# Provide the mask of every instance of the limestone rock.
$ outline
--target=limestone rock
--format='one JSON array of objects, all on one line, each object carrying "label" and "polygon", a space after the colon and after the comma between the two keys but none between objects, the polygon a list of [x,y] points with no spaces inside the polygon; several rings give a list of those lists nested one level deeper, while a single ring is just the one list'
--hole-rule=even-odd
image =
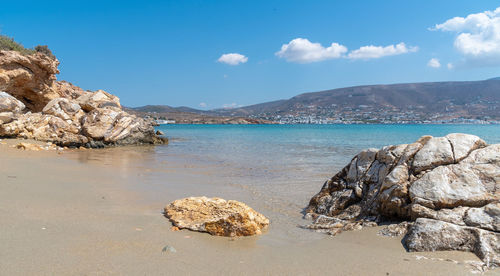
[{"label": "limestone rock", "polygon": [[15,51],[0,51],[0,91],[5,91],[0,93],[0,137],[13,137],[28,138],[56,143],[61,146],[85,147],[100,147],[117,145],[140,144],[164,144],[169,140],[156,135],[151,122],[127,113],[121,109],[119,98],[104,91],[89,92],[67,82],[57,81],[55,75],[59,73],[57,68],[59,63],[56,59],[41,53],[29,55],[23,55]]},{"label": "limestone rock", "polygon": [[121,106],[120,103],[119,98],[106,92],[102,90],[99,90],[95,92],[86,92],[81,96],[76,99],[84,111],[89,112],[97,108],[109,108],[117,110],[121,110]]},{"label": "limestone rock", "polygon": [[52,88],[59,96],[60,97],[75,100],[81,96],[89,92],[85,91],[81,88],[70,83],[65,81],[55,81],[52,86]]},{"label": "limestone rock", "polygon": [[85,144],[89,142],[88,138],[80,134],[80,129],[76,126],[67,122],[56,116],[37,113],[32,114],[30,113],[20,115],[15,121],[10,123],[1,125],[0,128],[0,136],[7,137],[18,137],[28,139],[33,139],[41,141],[49,141],[64,146],[76,146]]},{"label": "limestone rock", "polygon": [[418,218],[410,229],[405,240],[406,245],[410,251],[435,251],[454,250],[469,251],[474,253],[483,260],[487,267],[493,267],[500,266],[500,233],[496,232],[488,231],[472,227],[458,225],[437,220],[422,218]]},{"label": "limestone rock", "polygon": [[107,144],[117,144],[121,145],[132,144],[154,144],[161,143],[161,138],[156,136],[154,128],[144,120],[135,116],[122,111],[117,111],[113,109],[103,108],[96,108],[85,116],[82,120],[82,133],[93,140],[102,141]]},{"label": "limestone rock", "polygon": [[5,123],[9,123],[13,121],[15,117],[14,113],[10,112],[0,112],[0,125]]},{"label": "limestone rock", "polygon": [[454,155],[455,162],[458,162],[462,160],[470,154],[470,152],[476,149],[481,148],[486,146],[486,142],[477,136],[473,135],[469,135],[458,133],[453,133],[446,136],[450,143],[451,144]]},{"label": "limestone rock", "polygon": [[426,142],[422,148],[418,151],[413,160],[412,169],[417,173],[422,171],[436,167],[436,166],[450,164],[454,162],[454,158],[453,151],[451,145],[449,141],[446,137],[433,137]]},{"label": "limestone rock", "polygon": [[55,75],[59,73],[58,69],[59,61],[51,58],[46,55],[39,53],[28,55],[22,55],[15,51],[0,51],[0,91],[4,91],[8,93],[24,103],[28,109],[37,112],[41,111],[46,104],[51,100],[60,96],[51,87],[56,79]]},{"label": "limestone rock", "polygon": [[53,115],[62,119],[66,121],[74,121],[79,122],[80,120],[85,114],[78,103],[72,100],[64,98],[57,98],[52,100],[43,108],[42,113],[45,114]]},{"label": "limestone rock", "polygon": [[[364,151],[354,157],[350,163],[324,184],[320,192],[311,199],[306,211],[306,216],[314,219],[313,223],[305,227],[332,234],[336,234],[354,225],[365,226],[371,223],[385,223],[393,221],[403,221],[403,226],[391,226],[387,228],[387,234],[402,233],[406,230],[405,222],[417,221],[416,226],[409,226],[410,233],[414,227],[421,229],[406,238],[410,244],[414,238],[425,236],[425,231],[433,232],[433,227],[425,228],[421,224],[438,222],[441,228],[451,229],[449,233],[464,235],[464,233],[475,233],[476,240],[471,241],[475,247],[479,242],[483,246],[483,239],[477,239],[478,235],[488,236],[488,242],[492,242],[500,230],[500,144],[488,145],[477,136],[464,134],[450,134],[444,137],[436,137],[424,136],[414,143],[394,146],[386,146],[376,152],[372,149]],[[436,245],[414,246],[413,250],[438,249],[443,248],[461,250],[470,250],[477,253],[486,262],[496,266],[500,261],[497,259],[500,254],[497,247],[490,247],[492,259],[467,245],[461,247],[452,242],[444,234],[433,238],[445,240],[433,241]]]},{"label": "limestone rock", "polygon": [[182,229],[184,228],[196,231],[207,232],[213,235],[222,236],[248,236],[257,234],[261,234],[263,229],[269,225],[269,220],[264,216],[243,203],[232,200],[226,200],[219,198],[195,197],[190,197],[174,201],[165,207],[165,216],[176,226]]},{"label": "limestone rock", "polygon": [[14,97],[5,92],[0,92],[0,112],[20,113],[25,109],[25,105]]}]

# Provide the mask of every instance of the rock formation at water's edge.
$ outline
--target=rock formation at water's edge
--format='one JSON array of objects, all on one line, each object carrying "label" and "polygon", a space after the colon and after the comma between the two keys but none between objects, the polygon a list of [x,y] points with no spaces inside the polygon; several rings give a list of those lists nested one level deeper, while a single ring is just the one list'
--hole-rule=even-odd
[{"label": "rock formation at water's edge", "polygon": [[159,144],[166,143],[167,139],[156,136],[152,123],[123,111],[118,97],[101,90],[93,92],[86,91],[67,82],[56,80],[59,62],[56,58],[40,53],[24,55],[16,51],[0,51],[0,137],[15,138],[26,138],[55,143],[60,146],[85,147],[101,147],[115,145],[144,144]]},{"label": "rock formation at water's edge", "polygon": [[354,157],[349,164],[324,184],[320,192],[311,199],[306,211],[306,217],[314,219],[313,223],[305,227],[335,235],[344,230],[360,229],[365,226],[372,226],[398,221],[402,223],[390,225],[381,232],[388,235],[406,234],[403,240],[409,251],[461,250],[473,252],[482,259],[487,267],[500,266],[500,144],[489,145],[477,136],[464,134],[450,134],[444,137],[424,136],[414,143],[364,150]]}]

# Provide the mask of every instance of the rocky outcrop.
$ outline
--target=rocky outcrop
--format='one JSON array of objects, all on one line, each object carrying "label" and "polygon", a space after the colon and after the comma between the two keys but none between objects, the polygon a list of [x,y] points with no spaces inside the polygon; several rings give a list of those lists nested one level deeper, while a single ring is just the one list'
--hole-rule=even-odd
[{"label": "rocky outcrop", "polygon": [[364,150],[352,159],[348,165],[324,184],[320,192],[311,199],[305,216],[314,219],[313,223],[305,227],[333,234],[343,231],[395,221],[404,221],[401,225],[390,225],[382,232],[389,235],[408,233],[404,240],[409,250],[416,251],[441,250],[463,250],[475,252],[489,266],[500,266],[500,251],[498,238],[500,233],[500,144],[488,145],[477,136],[464,134],[450,134],[444,137],[424,136],[414,143],[385,147],[379,150],[373,149]]},{"label": "rocky outcrop", "polygon": [[14,120],[16,114],[20,113],[25,109],[25,105],[21,102],[15,98],[5,92],[0,92],[0,125],[6,123],[8,123]]},{"label": "rocky outcrop", "polygon": [[93,92],[86,91],[65,81],[56,81],[57,67],[59,63],[56,59],[40,53],[29,55],[22,55],[14,51],[0,51],[0,91],[5,91],[0,93],[0,137],[20,137],[52,142],[61,146],[84,147],[102,147],[112,145],[145,144],[159,144],[167,142],[166,138],[162,138],[155,134],[155,130],[150,122],[122,110],[118,97],[101,90]]},{"label": "rocky outcrop", "polygon": [[0,91],[4,91],[8,93],[23,102],[29,110],[37,112],[41,111],[48,102],[53,99],[59,97],[56,91],[52,88],[56,80],[56,76],[59,72],[57,68],[59,64],[59,61],[41,53],[37,53],[30,55],[23,55],[15,51],[0,51]]},{"label": "rocky outcrop", "polygon": [[231,200],[227,201],[220,198],[194,197],[190,197],[171,202],[165,209],[165,216],[177,227],[181,229],[185,228],[196,231],[207,232],[213,235],[222,236],[248,236],[257,234],[261,234],[263,229],[269,225],[269,220],[263,215],[257,212],[245,204],[237,201]]}]

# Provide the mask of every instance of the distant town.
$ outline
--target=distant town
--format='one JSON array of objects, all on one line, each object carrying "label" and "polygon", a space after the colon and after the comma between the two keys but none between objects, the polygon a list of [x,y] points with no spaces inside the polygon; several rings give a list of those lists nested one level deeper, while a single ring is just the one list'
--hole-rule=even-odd
[{"label": "distant town", "polygon": [[[474,117],[468,116],[463,116],[455,111],[452,104],[442,112],[430,113],[421,112],[420,107],[409,106],[404,111],[397,108],[392,108],[380,109],[365,105],[360,105],[355,108],[338,106],[333,103],[330,107],[312,106],[308,106],[307,109],[299,108],[300,111],[288,111],[284,114],[280,114],[280,112],[266,113],[248,116],[251,118],[271,121],[281,124],[500,124],[500,120],[486,116],[478,116]],[[497,104],[490,103],[492,108],[496,108]]]}]

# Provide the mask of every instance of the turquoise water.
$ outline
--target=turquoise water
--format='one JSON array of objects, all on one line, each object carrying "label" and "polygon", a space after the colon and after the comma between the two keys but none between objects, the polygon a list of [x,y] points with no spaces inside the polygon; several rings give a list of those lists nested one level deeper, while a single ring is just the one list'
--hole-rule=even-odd
[{"label": "turquoise water", "polygon": [[[478,135],[489,143],[500,143],[500,125],[164,125],[157,128],[163,131],[170,140],[168,145],[155,147],[152,156],[154,161],[147,166],[156,166],[161,169],[151,181],[153,187],[165,187],[167,192],[157,191],[160,196],[169,195],[179,197],[198,195],[218,196],[243,201],[265,214],[273,221],[273,225],[279,225],[282,229],[279,235],[299,239],[303,238],[304,234],[296,225],[304,224],[301,213],[311,197],[320,190],[325,180],[331,177],[343,167],[361,150],[367,148],[378,148],[391,144],[412,143],[423,135],[443,136],[449,133],[459,132]],[[169,176],[176,173],[181,173],[180,179],[173,179]]]},{"label": "turquoise water", "polygon": [[171,140],[169,146],[159,150],[158,154],[178,155],[199,162],[212,162],[216,164],[225,165],[243,170],[243,173],[259,176],[271,177],[283,170],[290,170],[322,174],[330,173],[341,168],[359,151],[366,148],[379,148],[386,145],[415,142],[421,135],[443,136],[449,133],[459,132],[473,134],[479,136],[489,143],[500,143],[500,125],[163,125],[157,128],[164,131]]}]

